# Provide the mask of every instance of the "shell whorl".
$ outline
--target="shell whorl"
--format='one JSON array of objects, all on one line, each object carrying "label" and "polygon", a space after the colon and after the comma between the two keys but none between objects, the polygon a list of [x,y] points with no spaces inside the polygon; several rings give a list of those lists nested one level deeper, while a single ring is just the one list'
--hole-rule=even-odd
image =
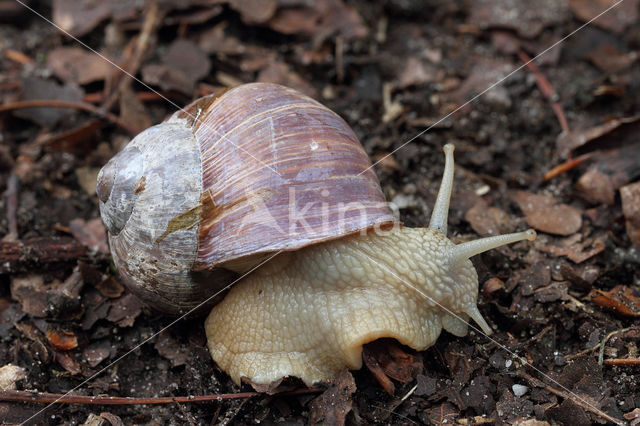
[{"label": "shell whorl", "polygon": [[[319,103],[292,89],[275,84],[254,83],[240,86],[209,102],[200,102],[190,110],[191,115],[204,117],[194,123],[194,133],[200,150],[202,167],[203,204],[209,203],[210,208],[204,209],[199,231],[198,270],[239,258],[283,250],[295,250],[310,244],[333,239],[359,230],[394,221],[383,195],[367,154],[351,129],[339,116]],[[178,112],[174,118],[185,118],[185,112]]]}]

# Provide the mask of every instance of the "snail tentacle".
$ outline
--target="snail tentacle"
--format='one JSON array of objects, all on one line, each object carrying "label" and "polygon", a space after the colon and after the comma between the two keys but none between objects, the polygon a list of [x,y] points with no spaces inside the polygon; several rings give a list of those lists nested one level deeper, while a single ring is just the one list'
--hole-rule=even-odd
[{"label": "snail tentacle", "polygon": [[536,232],[532,229],[525,230],[527,231],[488,237],[455,245],[449,249],[449,261],[452,266],[464,261],[476,255],[490,250],[496,248],[513,243],[525,240],[533,241],[536,237]]},{"label": "snail tentacle", "polygon": [[453,187],[454,167],[454,159],[453,155],[454,149],[454,144],[446,144],[443,148],[445,155],[445,166],[441,183],[433,210],[429,225],[429,228],[440,232],[446,236],[447,234],[447,223],[450,199]]}]

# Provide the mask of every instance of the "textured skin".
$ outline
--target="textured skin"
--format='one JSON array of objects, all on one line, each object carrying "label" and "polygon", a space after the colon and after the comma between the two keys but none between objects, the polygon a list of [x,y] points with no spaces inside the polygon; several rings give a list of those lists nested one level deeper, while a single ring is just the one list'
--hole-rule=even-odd
[{"label": "textured skin", "polygon": [[[270,383],[285,376],[299,377],[308,385],[336,377],[343,368],[357,369],[361,367],[362,345],[379,338],[390,337],[417,350],[422,350],[433,344],[443,328],[457,335],[465,335],[467,330],[465,310],[475,305],[477,296],[477,274],[470,261],[466,260],[451,268],[447,256],[447,248],[454,246],[444,235],[427,228],[398,228],[385,237],[373,234],[352,236],[304,248],[294,253],[283,253],[235,285],[222,302],[213,308],[205,324],[209,348],[214,360],[238,384],[243,376],[257,383]],[[437,305],[442,305],[460,317],[452,316]]]}]

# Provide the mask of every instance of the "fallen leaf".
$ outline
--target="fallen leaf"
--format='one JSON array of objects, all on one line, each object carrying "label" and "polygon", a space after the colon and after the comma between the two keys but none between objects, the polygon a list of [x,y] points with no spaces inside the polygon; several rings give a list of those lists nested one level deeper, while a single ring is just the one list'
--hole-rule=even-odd
[{"label": "fallen leaf", "polygon": [[[81,157],[86,155],[95,148],[94,142],[97,138],[98,130],[100,130],[104,124],[103,119],[98,118],[89,120],[70,130],[55,134],[49,138],[42,142],[48,151],[59,151],[71,153]],[[95,187],[92,192],[95,193]]]},{"label": "fallen leaf", "polygon": [[[476,58],[473,62],[473,66],[466,78],[459,87],[450,93],[447,100],[459,105],[468,101],[468,100],[484,91],[495,82],[504,78],[512,71],[513,65],[503,60],[480,58]],[[511,103],[508,92],[505,90],[500,93],[504,93],[507,99]],[[499,88],[499,85],[487,93],[488,94]],[[496,95],[491,95],[497,99]]]},{"label": "fallen leaf", "polygon": [[87,347],[83,350],[83,359],[92,367],[96,367],[101,362],[105,359],[109,357],[110,353],[110,343],[106,342],[101,342],[92,344]]},{"label": "fallen leaf", "polygon": [[110,321],[116,323],[121,327],[129,327],[133,325],[136,318],[140,315],[142,306],[141,302],[131,294],[126,294],[126,295],[118,299],[113,302],[106,318]]},{"label": "fallen leaf", "polygon": [[590,290],[594,282],[601,276],[602,272],[601,268],[598,265],[588,264],[578,267],[579,266],[573,266],[567,263],[563,263],[560,268],[561,273],[563,278],[571,282],[573,287],[585,291]]},{"label": "fallen leaf", "polygon": [[224,22],[206,31],[202,32],[199,36],[199,40],[198,44],[201,49],[208,54],[223,55],[238,55],[243,54],[246,50],[245,45],[238,39],[225,33],[225,29],[228,23]]},{"label": "fallen leaf", "polygon": [[[586,129],[575,129],[568,133],[561,133],[558,137],[556,141],[557,148],[565,155],[572,151],[584,146],[588,143],[591,144],[596,142],[600,145],[607,146],[611,145],[609,141],[614,141],[618,142],[623,138],[624,134],[632,135],[637,135],[637,128],[640,124],[640,115],[627,117],[609,120],[603,124]],[[586,151],[588,147],[584,147],[581,151]]]},{"label": "fallen leaf", "polygon": [[630,425],[633,426],[640,424],[640,408],[635,408],[634,410],[624,414],[624,418],[630,421]]},{"label": "fallen leaf", "polygon": [[42,340],[42,333],[35,327],[31,324],[26,322],[15,323],[15,327],[21,334],[33,343],[28,347],[32,357],[44,363],[49,362],[49,350],[47,345]]},{"label": "fallen leaf", "polygon": [[640,317],[640,297],[634,296],[633,291],[631,288],[624,285],[619,285],[607,292],[602,290],[594,289],[589,295],[592,301],[599,306],[610,309],[623,316],[636,317]]},{"label": "fallen leaf", "polygon": [[[586,22],[592,20],[594,25],[615,33],[621,33],[630,25],[636,22],[638,18],[638,10],[639,0],[626,0],[618,4],[606,13],[601,14],[607,9],[614,5],[618,1],[614,0],[569,0],[569,4],[572,12],[580,19]],[[593,20],[597,15],[598,19]]]},{"label": "fallen leaf", "polygon": [[564,240],[558,245],[550,245],[537,247],[540,251],[550,253],[556,256],[566,256],[575,263],[581,263],[590,258],[602,252],[606,248],[605,242],[598,238],[594,239],[588,239],[580,243],[581,235],[576,233],[575,235]]},{"label": "fallen leaf", "polygon": [[102,295],[108,298],[117,298],[121,296],[125,288],[120,283],[115,277],[110,275],[99,283],[95,287]]},{"label": "fallen leaf", "polygon": [[16,390],[16,382],[20,380],[25,379],[27,376],[26,370],[24,368],[11,364],[7,364],[0,368],[0,391]]},{"label": "fallen leaf", "polygon": [[[585,412],[583,408],[574,403],[571,399],[565,399],[559,406],[555,405],[549,408],[544,412],[545,416],[561,424],[580,426],[589,426],[593,424]],[[584,398],[581,394],[581,400]]]},{"label": "fallen leaf", "polygon": [[397,171],[401,169],[399,165],[395,159],[393,155],[387,152],[381,152],[373,156],[376,166],[380,167],[380,168],[388,173],[393,173],[391,172]]},{"label": "fallen leaf", "polygon": [[[52,7],[52,17],[55,24],[75,36],[80,36],[89,32],[102,21],[111,16],[112,12],[113,2],[101,2],[87,1],[67,0],[54,0]],[[120,3],[128,4],[133,13],[138,7],[135,2],[117,2]]]},{"label": "fallen leaf", "polygon": [[402,383],[406,383],[414,379],[418,374],[422,373],[423,368],[422,359],[418,356],[405,352],[396,342],[391,339],[380,339],[363,346],[363,359],[366,365],[386,391],[392,396],[396,386],[388,379],[391,378]]},{"label": "fallen leaf", "polygon": [[99,55],[79,47],[59,47],[49,52],[47,56],[47,65],[56,77],[65,82],[73,82],[81,85],[104,80],[112,74],[113,70],[113,66]]},{"label": "fallen leaf", "polygon": [[82,244],[92,250],[102,253],[108,253],[109,251],[106,234],[106,230],[100,218],[96,218],[86,221],[80,218],[75,218],[69,224],[69,228],[73,236]]},{"label": "fallen leaf", "polygon": [[524,296],[530,296],[539,288],[546,286],[551,282],[551,274],[549,266],[544,262],[537,262],[525,270],[520,276],[518,284]]},{"label": "fallen leaf", "polygon": [[53,350],[53,352],[55,361],[59,363],[66,371],[73,375],[81,373],[81,369],[79,365],[72,357],[65,353]]},{"label": "fallen leaf", "polygon": [[568,287],[567,283],[559,282],[553,282],[549,285],[538,289],[534,292],[534,301],[541,303],[545,303],[554,302],[566,298],[568,293]]},{"label": "fallen leaf", "polygon": [[578,231],[582,224],[581,212],[577,209],[566,204],[559,203],[555,198],[549,195],[541,195],[528,193],[524,191],[518,191],[512,195],[512,199],[517,203],[525,215],[527,223],[532,227],[543,232],[559,235],[570,235]]},{"label": "fallen leaf", "polygon": [[211,68],[211,62],[206,54],[192,41],[185,39],[177,39],[172,43],[162,59],[162,63],[146,65],[142,70],[143,79],[146,83],[160,86],[165,91],[175,90],[185,94],[191,94],[195,88],[195,83],[208,74]]},{"label": "fallen leaf", "polygon": [[347,414],[352,410],[353,401],[352,397],[356,390],[356,386],[354,378],[348,370],[344,369],[331,386],[319,396],[311,402],[309,416],[309,424],[315,424],[320,423],[332,425],[344,425]]},{"label": "fallen leaf", "polygon": [[65,351],[73,349],[77,347],[78,343],[77,336],[72,332],[66,330],[62,330],[50,329],[44,334],[47,339],[56,349]]},{"label": "fallen leaf", "polygon": [[278,0],[228,0],[230,7],[240,13],[243,22],[247,24],[257,24],[264,23],[270,19],[274,14],[278,6]]},{"label": "fallen leaf", "polygon": [[505,285],[503,281],[498,278],[492,277],[486,281],[482,286],[482,294],[486,297],[499,290],[504,289]]},{"label": "fallen leaf", "polygon": [[632,243],[637,246],[640,246],[640,182],[636,182],[622,187],[620,191],[622,205],[622,209],[626,222],[626,231]]},{"label": "fallen leaf", "polygon": [[[21,100],[46,100],[81,101],[84,94],[81,88],[77,85],[73,83],[68,83],[64,85],[60,85],[50,80],[46,80],[35,77],[29,77],[24,80]],[[49,127],[53,126],[62,120],[69,117],[74,114],[73,110],[65,108],[38,107],[15,110],[13,114],[22,118],[28,119],[43,127]]]},{"label": "fallen leaf", "polygon": [[256,81],[263,82],[275,83],[290,87],[303,93],[311,97],[316,97],[317,93],[315,87],[305,80],[297,73],[290,68],[286,63],[274,60],[265,68],[261,70]]},{"label": "fallen leaf", "polygon": [[588,201],[594,203],[602,203],[610,205],[614,204],[615,200],[615,190],[616,190],[640,177],[640,161],[636,160],[640,157],[640,141],[636,143],[622,147],[601,155],[596,163],[590,166],[588,170],[579,178],[576,184],[576,188],[582,197]]},{"label": "fallen leaf", "polygon": [[260,393],[264,393],[268,395],[274,395],[281,392],[285,391],[289,389],[287,384],[282,385],[286,378],[280,378],[270,383],[266,384],[257,383],[253,382],[245,377],[242,377],[242,382],[250,385],[255,391]]},{"label": "fallen leaf", "polygon": [[499,208],[488,206],[486,202],[482,199],[478,199],[474,206],[466,212],[465,219],[471,226],[474,231],[480,235],[485,236],[498,235],[506,233],[513,232],[513,227],[509,215]]},{"label": "fallen leaf", "polygon": [[105,419],[109,422],[111,426],[125,426],[125,424],[120,417],[114,414],[107,412],[101,412],[99,416]]},{"label": "fallen leaf", "polygon": [[171,336],[166,332],[160,334],[157,338],[154,346],[158,353],[171,362],[172,367],[178,366],[186,364],[187,360],[189,359],[190,353],[189,349],[179,343]]},{"label": "fallen leaf", "polygon": [[319,46],[329,37],[337,34],[347,41],[363,37],[368,34],[368,29],[364,24],[361,17],[355,8],[345,5],[342,0],[317,0],[313,2],[301,3],[294,7],[281,7],[267,24],[274,30],[286,34],[305,34],[313,36],[313,46]]},{"label": "fallen leaf", "polygon": [[525,38],[534,38],[546,27],[556,24],[565,22],[569,14],[569,10],[566,0],[539,0],[534,7],[528,2],[509,0],[478,0],[468,3],[471,5],[470,14],[467,20],[469,24],[477,26],[483,29],[492,28],[507,28],[516,31]]},{"label": "fallen leaf", "polygon": [[460,417],[460,413],[450,402],[446,402],[439,405],[432,406],[426,410],[425,423],[428,419],[429,424],[436,425],[451,425],[455,424],[455,419]]},{"label": "fallen leaf", "polygon": [[43,276],[35,274],[21,276],[11,276],[10,289],[12,298],[21,303],[24,312],[34,317],[43,318],[48,316],[48,309],[46,295],[47,286],[45,286]]},{"label": "fallen leaf", "polygon": [[588,59],[601,70],[608,73],[615,73],[623,70],[635,62],[638,58],[637,52],[631,52],[625,53],[620,51],[610,44],[602,44],[588,54]]},{"label": "fallen leaf", "polygon": [[95,167],[91,167],[83,166],[76,168],[75,173],[79,184],[85,192],[89,195],[95,195],[96,192],[97,177],[101,168]]},{"label": "fallen leaf", "polygon": [[432,65],[426,63],[412,56],[407,59],[405,63],[399,70],[399,72],[392,84],[394,89],[404,89],[411,86],[416,86],[435,81],[438,75],[438,69]]},{"label": "fallen leaf", "polygon": [[130,86],[127,85],[122,88],[119,99],[120,113],[120,117],[137,132],[140,132],[150,127],[153,123],[152,119],[147,109],[143,103],[138,97]]}]

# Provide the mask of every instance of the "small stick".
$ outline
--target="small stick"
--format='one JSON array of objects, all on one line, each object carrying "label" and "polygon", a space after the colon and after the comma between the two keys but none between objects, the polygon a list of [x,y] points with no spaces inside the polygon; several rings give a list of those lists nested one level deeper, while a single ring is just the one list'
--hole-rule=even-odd
[{"label": "small stick", "polygon": [[580,165],[593,156],[593,152],[587,153],[577,157],[570,159],[546,172],[544,176],[544,180],[547,181]]},{"label": "small stick", "polygon": [[537,66],[525,52],[520,49],[517,54],[523,63],[525,63],[528,69],[535,75],[537,86],[546,98],[551,102],[552,108],[558,120],[563,132],[569,133],[570,129],[561,105],[558,100],[559,96],[547,79]]},{"label": "small stick", "polygon": [[110,110],[126,86],[130,85],[132,79],[137,73],[142,63],[150,41],[152,34],[163,18],[163,14],[159,12],[159,9],[156,1],[151,1],[146,13],[142,28],[136,42],[134,51],[127,67],[120,80],[116,89],[107,97],[102,106],[105,111]]},{"label": "small stick", "polygon": [[[91,405],[132,405],[206,402],[236,399],[242,399],[249,398],[264,394],[257,392],[245,392],[237,393],[194,396],[160,397],[139,398],[133,397],[94,396],[78,395],[72,395],[40,392],[36,393],[25,391],[5,391],[0,393],[0,401],[24,402],[45,403],[57,403]],[[308,388],[277,394],[274,396],[288,396],[319,393],[325,389],[314,387],[316,388]]]},{"label": "small stick", "polygon": [[569,399],[575,404],[586,410],[615,424],[624,426],[625,422],[609,415],[590,404],[588,404],[579,399],[573,397],[568,393],[550,386],[522,371],[518,371],[517,374],[521,377],[525,378],[532,386],[544,387],[548,391],[565,399]]},{"label": "small stick", "polygon": [[612,337],[617,334],[625,332],[636,327],[629,327],[622,329],[613,331],[606,335],[604,339],[602,341],[600,345],[600,350],[598,360],[599,365],[603,365],[604,353],[605,346],[607,341]]},{"label": "small stick", "polygon": [[[165,96],[159,93],[147,91],[136,92],[137,98],[144,102],[164,100]],[[85,94],[83,100],[88,103],[95,104],[99,103],[103,101],[105,97],[103,93],[99,92],[94,92]]]},{"label": "small stick", "polygon": [[597,344],[591,348],[586,349],[575,354],[564,357],[566,361],[567,360],[572,360],[580,357],[596,350],[600,348],[602,344],[606,342],[612,336],[617,333],[633,330],[640,327],[633,326],[623,329],[614,331],[607,336],[602,342]]},{"label": "small stick", "polygon": [[103,117],[108,120],[117,125],[132,135],[137,134],[137,131],[134,129],[127,123],[115,115],[90,104],[83,102],[66,101],[50,99],[42,99],[40,100],[31,100],[19,101],[2,105],[0,105],[0,112],[8,111],[25,108],[43,107],[64,108],[68,108],[80,110],[92,113],[99,116]]},{"label": "small stick", "polygon": [[29,65],[35,62],[32,58],[22,52],[12,49],[6,49],[4,52],[4,56],[8,59],[20,64],[25,65]]},{"label": "small stick", "polygon": [[39,237],[31,239],[16,241],[0,241],[0,274],[9,273],[14,273],[28,270],[34,272],[38,266],[39,269],[49,265],[75,261],[79,259],[87,257],[87,249],[74,239],[66,237]]}]

